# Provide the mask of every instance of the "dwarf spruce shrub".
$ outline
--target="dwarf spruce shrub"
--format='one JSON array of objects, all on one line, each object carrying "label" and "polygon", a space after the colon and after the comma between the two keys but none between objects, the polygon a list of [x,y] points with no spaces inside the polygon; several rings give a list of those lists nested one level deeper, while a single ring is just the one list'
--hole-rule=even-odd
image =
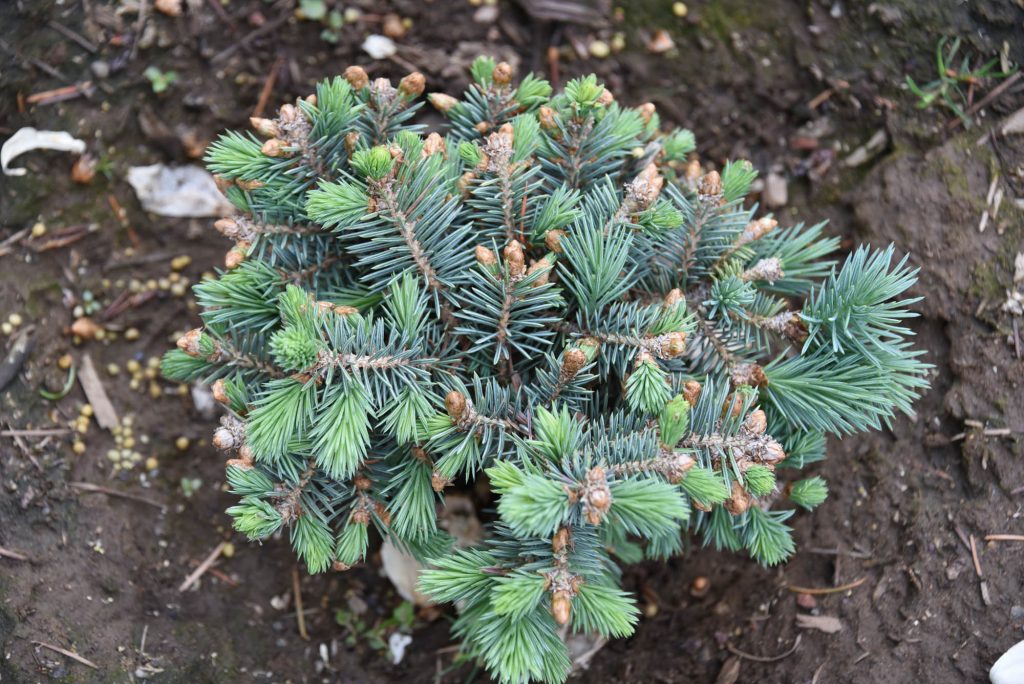
[{"label": "dwarf spruce shrub", "polygon": [[[222,274],[195,287],[205,327],[186,333],[163,362],[169,378],[208,381],[227,410],[213,444],[230,455],[226,477],[239,502],[228,510],[237,529],[256,541],[285,530],[310,572],[346,569],[364,560],[372,539],[384,536],[428,565],[419,587],[436,600],[458,604],[454,632],[466,653],[502,682],[564,681],[570,669],[562,628],[620,638],[633,632],[639,613],[633,597],[620,587],[620,564],[677,555],[696,543],[749,554],[764,566],[782,563],[795,551],[787,521],[798,507],[812,510],[828,495],[825,481],[799,472],[825,456],[826,437],[878,428],[922,392],[927,367],[907,340],[914,272],[889,249],[858,248],[840,264],[831,259],[839,245],[818,226],[782,228],[744,203],[757,174],[747,161],[726,163],[720,172],[702,169],[690,131],[663,132],[654,106],[622,107],[593,76],[572,80],[560,94],[531,74],[515,85],[509,65],[481,57],[472,66],[473,82],[461,99],[434,93],[427,98],[448,120],[443,135],[415,122],[425,79],[415,72],[395,86],[354,66],[270,119],[252,119],[256,133],[227,133],[211,146],[207,160],[238,212],[215,223],[234,242]],[[456,548],[437,522],[447,491],[482,479],[492,495],[487,537],[475,548]]]}]

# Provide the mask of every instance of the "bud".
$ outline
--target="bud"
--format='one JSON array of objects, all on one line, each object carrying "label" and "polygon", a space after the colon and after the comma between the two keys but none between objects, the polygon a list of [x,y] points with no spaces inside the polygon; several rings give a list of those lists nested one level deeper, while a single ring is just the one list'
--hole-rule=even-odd
[{"label": "bud", "polygon": [[695,184],[701,175],[701,165],[698,159],[692,159],[687,165],[685,172],[685,179]]},{"label": "bud", "polygon": [[724,508],[732,515],[739,515],[745,512],[750,507],[751,501],[751,497],[737,480],[733,480],[732,485],[730,498],[726,499],[723,503]]},{"label": "bud", "polygon": [[288,153],[286,149],[288,145],[285,141],[277,138],[271,138],[264,143],[260,151],[265,155],[271,157],[279,157],[284,156]]},{"label": "bud", "polygon": [[674,288],[668,293],[666,295],[663,302],[663,307],[667,309],[675,308],[679,303],[683,301],[683,294],[679,288]]},{"label": "bud", "polygon": [[689,593],[695,598],[703,598],[710,591],[711,583],[707,577],[703,576],[698,576],[691,582]]},{"label": "bud", "polygon": [[656,111],[656,106],[652,103],[648,102],[639,106],[638,111],[645,125],[650,123]]},{"label": "bud", "polygon": [[481,265],[488,267],[495,265],[497,261],[496,256],[493,251],[482,245],[477,245],[475,249],[475,257],[477,262]]},{"label": "bud", "polygon": [[744,426],[746,430],[753,434],[761,434],[765,432],[767,427],[767,421],[765,411],[758,409],[751,412],[744,421]]},{"label": "bud", "polygon": [[683,386],[683,395],[686,400],[692,407],[696,406],[702,390],[702,386],[699,382],[692,380],[685,382]]},{"label": "bud", "polygon": [[608,107],[615,102],[614,95],[606,88],[604,88],[601,93],[597,100],[597,104],[601,105],[605,107]]},{"label": "bud", "polygon": [[224,405],[228,405],[230,403],[230,399],[226,391],[226,387],[223,379],[217,379],[211,387],[211,392],[215,400]]},{"label": "bud", "polygon": [[391,513],[384,504],[378,501],[379,502],[374,502],[374,511],[385,526],[390,526],[391,520]]},{"label": "bud", "polygon": [[332,309],[334,313],[339,315],[346,316],[358,313],[358,308],[352,306],[346,305],[334,305]]},{"label": "bud", "polygon": [[265,183],[259,180],[248,180],[236,179],[235,184],[241,189],[245,191],[252,191],[264,187]]},{"label": "bud", "polygon": [[490,125],[487,121],[482,121],[478,123],[473,127],[482,135],[485,134],[490,130]]},{"label": "bud", "polygon": [[190,356],[197,359],[201,356],[200,347],[203,333],[201,329],[197,328],[189,331],[177,339],[176,346]]},{"label": "bud", "polygon": [[444,114],[448,113],[452,108],[459,104],[459,101],[455,98],[449,95],[442,93],[431,93],[427,98],[430,103],[440,112]]},{"label": "bud", "polygon": [[230,180],[219,174],[214,174],[213,177],[215,184],[217,188],[222,194],[226,194],[229,188],[235,184]]},{"label": "bud", "polygon": [[494,83],[500,86],[508,85],[511,81],[513,76],[513,71],[511,66],[506,62],[499,62],[495,67],[492,73],[492,78]]},{"label": "bud", "polygon": [[556,114],[553,109],[545,105],[540,107],[538,110],[538,118],[541,127],[547,130],[556,128]]},{"label": "bud", "polygon": [[351,131],[344,137],[344,144],[346,152],[349,157],[356,151],[360,137],[359,133],[356,131]]},{"label": "bud", "polygon": [[214,228],[223,235],[230,238],[235,236],[238,234],[240,227],[237,221],[229,217],[225,217],[214,222]]},{"label": "bud", "polygon": [[357,490],[362,491],[366,491],[370,489],[372,485],[372,483],[370,479],[364,476],[358,476],[353,479],[353,485]]},{"label": "bud", "polygon": [[235,436],[231,430],[225,427],[220,427],[215,432],[212,440],[213,446],[219,450],[224,451],[232,449],[236,444]]},{"label": "bud", "polygon": [[273,120],[254,116],[250,118],[250,123],[255,131],[261,136],[269,138],[277,138],[280,134],[280,129]]},{"label": "bud", "polygon": [[353,512],[351,518],[351,522],[355,524],[368,525],[370,521],[370,513],[364,508],[360,508]]},{"label": "bud", "polygon": [[571,600],[567,592],[563,591],[557,591],[553,593],[551,605],[551,612],[556,622],[560,625],[565,625],[570,621],[571,607]]},{"label": "bud", "polygon": [[582,368],[586,366],[589,360],[585,352],[581,349],[575,347],[566,350],[563,354],[560,373],[563,378],[570,379],[576,376]]},{"label": "bud", "polygon": [[548,254],[531,264],[527,271],[527,276],[536,276],[533,282],[533,287],[539,287],[548,283],[554,266],[554,254]]},{"label": "bud", "polygon": [[507,244],[503,251],[504,258],[509,268],[510,275],[515,278],[524,276],[526,270],[525,257],[522,246],[518,241],[514,240]]},{"label": "bud", "polygon": [[302,115],[300,110],[296,106],[289,103],[286,103],[279,108],[279,118],[284,123],[293,123],[299,120]]},{"label": "bud", "polygon": [[341,572],[349,570],[352,567],[344,563],[339,560],[334,560],[332,563],[332,568],[334,571]]},{"label": "bud", "polygon": [[353,65],[348,67],[343,73],[343,77],[351,85],[354,90],[359,91],[366,87],[369,83],[369,78],[366,71],[362,67]]},{"label": "bud", "polygon": [[425,158],[438,153],[445,155],[447,151],[444,139],[437,132],[432,132],[427,137],[423,145],[421,156]]},{"label": "bud", "polygon": [[766,281],[772,284],[785,276],[780,259],[776,257],[761,259],[751,267],[741,274],[741,278],[745,281]]},{"label": "bud", "polygon": [[762,367],[756,363],[738,364],[733,370],[731,379],[734,386],[738,386],[747,385],[755,387],[767,386],[768,380]]},{"label": "bud", "polygon": [[409,98],[416,98],[424,92],[425,84],[425,79],[422,73],[418,72],[413,72],[402,78],[399,84],[399,92],[403,95]]},{"label": "bud", "polygon": [[698,193],[701,199],[707,201],[713,200],[717,201],[721,198],[722,190],[721,179],[720,174],[716,171],[710,171],[701,178],[698,188]]},{"label": "bud", "polygon": [[682,331],[669,333],[663,336],[660,350],[662,358],[675,358],[683,354],[686,349],[686,334]]},{"label": "bud", "polygon": [[545,245],[550,251],[560,255],[563,251],[561,245],[561,239],[565,236],[566,232],[556,229],[547,231],[544,238]]},{"label": "bud", "polygon": [[465,197],[469,197],[470,193],[470,187],[471,183],[477,176],[472,172],[467,172],[462,175],[457,183],[457,186],[461,194]]},{"label": "bud", "polygon": [[569,529],[566,527],[562,527],[554,534],[552,541],[552,549],[555,554],[559,554],[566,549],[569,543]]},{"label": "bud", "polygon": [[244,443],[238,448],[238,456],[242,463],[251,468],[254,461],[254,455],[251,448],[248,444]]},{"label": "bud", "polygon": [[229,270],[233,270],[242,264],[246,258],[248,250],[252,245],[247,241],[241,240],[236,243],[234,247],[225,254],[225,267]]},{"label": "bud", "polygon": [[305,100],[309,105],[316,106],[318,101],[317,97],[315,93],[306,96]]},{"label": "bud", "polygon": [[451,483],[450,479],[444,476],[436,470],[431,473],[431,487],[436,492],[441,492]]},{"label": "bud", "polygon": [[447,413],[453,422],[457,423],[462,420],[466,412],[467,406],[467,399],[462,393],[456,390],[452,390],[445,396],[445,405]]},{"label": "bud", "polygon": [[772,440],[765,446],[765,452],[763,456],[763,463],[767,465],[775,465],[786,459],[787,455],[781,445],[776,440]]}]

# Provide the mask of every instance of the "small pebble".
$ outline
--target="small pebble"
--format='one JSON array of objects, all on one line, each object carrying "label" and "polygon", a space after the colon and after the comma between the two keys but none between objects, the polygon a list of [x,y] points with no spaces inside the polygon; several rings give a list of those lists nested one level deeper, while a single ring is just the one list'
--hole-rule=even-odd
[{"label": "small pebble", "polygon": [[590,44],[588,49],[590,54],[591,55],[596,58],[601,59],[608,57],[611,51],[610,46],[602,40],[595,40]]},{"label": "small pebble", "polygon": [[107,365],[108,374],[115,376],[120,373],[120,368],[116,363],[111,363]]},{"label": "small pebble", "polygon": [[673,13],[676,16],[682,18],[688,15],[688,8],[686,4],[682,2],[675,2],[672,7]]},{"label": "small pebble", "polygon": [[86,451],[86,445],[81,441],[75,440],[72,445],[72,451],[76,454],[80,455]]},{"label": "small pebble", "polygon": [[192,261],[192,257],[188,255],[181,255],[171,259],[170,266],[173,271],[181,271],[190,265]]},{"label": "small pebble", "polygon": [[93,407],[89,404],[84,404],[80,410],[80,415],[88,417],[92,417],[94,413]]},{"label": "small pebble", "polygon": [[20,326],[23,322],[22,316],[17,313],[11,313],[8,318],[8,322],[15,328]]},{"label": "small pebble", "polygon": [[233,543],[229,543],[225,544],[222,550],[222,555],[226,558],[231,558],[235,553],[235,548]]},{"label": "small pebble", "polygon": [[128,371],[133,374],[137,373],[141,371],[141,365],[137,360],[131,359],[126,362],[125,366]]},{"label": "small pebble", "polygon": [[58,359],[57,364],[58,367],[63,370],[66,370],[70,368],[73,362],[73,357],[69,354],[64,354]]},{"label": "small pebble", "polygon": [[0,331],[5,335],[9,335],[13,333],[14,327],[10,323],[5,321],[0,326]]},{"label": "small pebble", "polygon": [[159,464],[158,459],[154,457],[150,457],[146,459],[145,466],[146,470],[150,471],[158,469]]},{"label": "small pebble", "polygon": [[176,439],[175,444],[176,448],[180,451],[186,451],[190,445],[190,441],[187,437],[181,436]]},{"label": "small pebble", "polygon": [[47,228],[45,224],[41,222],[36,222],[32,227],[31,231],[31,235],[33,238],[37,238],[41,237],[46,234]]},{"label": "small pebble", "polygon": [[110,72],[110,66],[106,61],[98,60],[90,65],[91,71],[96,78],[102,80],[108,77]]},{"label": "small pebble", "polygon": [[125,331],[124,338],[129,341],[133,341],[137,340],[140,336],[140,332],[137,328],[131,327],[133,328],[129,328]]}]

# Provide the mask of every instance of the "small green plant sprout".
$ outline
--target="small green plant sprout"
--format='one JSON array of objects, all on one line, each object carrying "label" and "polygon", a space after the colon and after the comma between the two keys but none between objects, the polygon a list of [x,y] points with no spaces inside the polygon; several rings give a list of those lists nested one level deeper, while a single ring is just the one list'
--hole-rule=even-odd
[{"label": "small green plant sprout", "polygon": [[[689,542],[748,554],[764,566],[782,563],[795,552],[789,517],[826,501],[825,480],[799,472],[825,457],[827,438],[879,428],[911,405],[926,385],[926,365],[909,342],[916,271],[892,248],[861,247],[837,262],[838,242],[817,225],[783,227],[746,201],[756,172],[748,162],[730,162],[717,171],[701,167],[689,131],[664,131],[654,105],[624,106],[593,76],[572,80],[558,93],[533,74],[515,84],[511,66],[481,57],[471,66],[472,84],[460,98],[433,92],[427,100],[448,119],[444,132],[429,132],[415,120],[426,82],[417,72],[394,84],[353,66],[269,119],[252,118],[253,133],[227,132],[209,148],[207,163],[237,210],[214,227],[233,242],[220,276],[195,286],[204,326],[185,334],[164,358],[163,373],[178,381],[207,381],[226,412],[212,442],[228,456],[226,479],[239,500],[229,511],[236,529],[256,540],[285,533],[310,572],[343,571],[366,561],[381,537],[426,563],[418,588],[436,601],[457,605],[453,631],[467,660],[480,662],[500,682],[563,682],[572,668],[562,636],[568,631],[625,637],[641,617],[633,596],[622,587],[621,565],[693,552]],[[476,491],[489,514],[484,541],[459,549],[438,522],[449,492]]]},{"label": "small green plant sprout", "polygon": [[178,76],[175,71],[162,72],[157,66],[150,66],[142,73],[150,82],[152,90],[155,94],[160,94],[168,90],[177,80]]},{"label": "small green plant sprout", "polygon": [[905,76],[908,89],[918,98],[916,108],[926,109],[937,103],[951,110],[963,123],[967,129],[973,124],[964,109],[973,103],[975,88],[983,84],[986,79],[1001,79],[1014,74],[1017,68],[1007,71],[995,71],[999,58],[994,58],[976,68],[971,68],[971,59],[965,55],[956,65],[956,59],[961,46],[961,40],[958,36],[950,44],[945,36],[938,43],[936,50],[936,59],[937,79],[920,86],[910,75]]}]

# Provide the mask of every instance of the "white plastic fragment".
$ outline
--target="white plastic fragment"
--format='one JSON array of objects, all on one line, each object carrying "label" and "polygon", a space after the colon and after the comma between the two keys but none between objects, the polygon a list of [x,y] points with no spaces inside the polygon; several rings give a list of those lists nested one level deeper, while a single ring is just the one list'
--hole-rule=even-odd
[{"label": "white plastic fragment", "polygon": [[1001,656],[992,667],[989,674],[991,684],[1024,684],[1024,640],[1014,645]]},{"label": "white plastic fragment", "polygon": [[393,663],[397,665],[402,661],[407,647],[413,640],[411,636],[398,632],[394,632],[389,636],[388,644],[391,658]]},{"label": "white plastic fragment", "polygon": [[368,53],[374,59],[385,59],[395,55],[397,51],[397,47],[393,41],[388,37],[376,34],[372,34],[367,37],[362,44],[362,49]]},{"label": "white plastic fragment", "polygon": [[0,167],[5,175],[12,176],[24,176],[28,171],[24,168],[9,168],[9,163],[15,158],[27,152],[38,149],[47,149],[71,152],[80,154],[86,151],[86,143],[62,131],[41,131],[31,127],[26,127],[20,129],[4,143],[0,151]]},{"label": "white plastic fragment", "polygon": [[234,207],[218,189],[212,175],[197,166],[168,167],[161,163],[148,166],[130,167],[127,178],[145,210],[162,216],[175,217],[220,217],[234,213]]}]

